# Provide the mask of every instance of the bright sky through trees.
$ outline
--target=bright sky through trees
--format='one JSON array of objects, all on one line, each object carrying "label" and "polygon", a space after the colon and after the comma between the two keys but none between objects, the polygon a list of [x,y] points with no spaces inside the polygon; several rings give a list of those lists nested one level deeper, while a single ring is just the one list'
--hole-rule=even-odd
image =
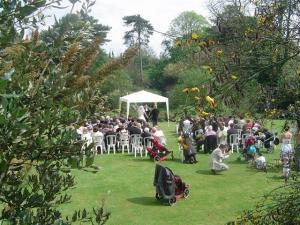
[{"label": "bright sky through trees", "polygon": [[[207,8],[207,0],[163,0],[165,1],[157,0],[126,0],[128,1],[120,0],[97,0],[92,12],[92,15],[99,20],[99,22],[112,28],[107,37],[112,40],[103,47],[108,51],[113,51],[117,55],[125,50],[127,48],[123,44],[123,38],[126,28],[123,24],[122,17],[130,15],[140,14],[145,19],[150,21],[154,28],[154,29],[165,33],[168,30],[170,22],[182,12],[192,10],[208,18],[209,16],[209,12]],[[158,56],[161,50],[161,43],[164,37],[160,33],[155,33],[151,36],[149,45],[155,52]],[[63,5],[70,5],[69,8],[61,10],[51,10],[51,15],[55,15],[59,18],[63,15],[71,10],[71,4],[66,0],[65,0]]]}]

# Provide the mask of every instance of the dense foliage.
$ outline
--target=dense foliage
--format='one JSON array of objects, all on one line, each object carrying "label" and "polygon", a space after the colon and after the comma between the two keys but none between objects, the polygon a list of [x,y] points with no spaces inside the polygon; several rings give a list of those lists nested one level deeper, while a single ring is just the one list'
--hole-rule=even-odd
[{"label": "dense foliage", "polygon": [[[75,125],[87,117],[89,118],[103,107],[103,99],[98,91],[93,88],[108,75],[126,65],[135,54],[135,49],[130,49],[119,58],[112,59],[88,74],[87,71],[97,55],[102,50],[98,47],[104,42],[108,28],[100,24],[87,14],[94,2],[89,0],[85,1],[81,10],[75,14],[68,14],[46,32],[40,33],[35,26],[42,19],[40,10],[59,1],[50,1],[37,0],[33,1],[1,1],[0,19],[4,22],[0,24],[1,49],[0,54],[0,187],[0,199],[2,211],[0,215],[0,220],[12,224],[70,224],[76,221],[86,222],[90,224],[104,224],[110,216],[101,206],[95,206],[93,212],[89,212],[85,209],[77,210],[71,218],[62,216],[57,206],[70,201],[71,197],[64,192],[75,185],[74,178],[66,168],[70,163],[79,168],[92,165],[93,159],[92,145],[82,148],[84,143],[76,138]],[[30,37],[24,38],[23,28],[34,27]],[[87,158],[84,165],[83,157]]]}]

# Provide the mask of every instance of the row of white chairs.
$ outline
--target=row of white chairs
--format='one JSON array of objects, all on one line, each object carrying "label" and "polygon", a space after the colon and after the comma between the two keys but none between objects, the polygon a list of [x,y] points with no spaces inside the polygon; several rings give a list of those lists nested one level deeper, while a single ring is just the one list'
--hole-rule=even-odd
[{"label": "row of white chairs", "polygon": [[152,148],[152,144],[151,139],[153,138],[149,137],[143,138],[141,135],[137,134],[130,135],[126,134],[122,134],[114,135],[108,135],[106,136],[106,140],[107,148],[105,145],[104,135],[96,135],[96,134],[92,136],[88,135],[84,136],[83,134],[82,139],[86,141],[85,146],[87,146],[92,143],[94,143],[94,152],[97,154],[99,148],[102,155],[105,151],[108,154],[110,154],[111,149],[115,155],[116,153],[117,148],[121,149],[122,155],[126,150],[127,152],[128,153],[133,153],[135,157],[136,157],[138,153],[142,157],[144,152],[146,157],[147,155],[147,149],[148,147]]}]

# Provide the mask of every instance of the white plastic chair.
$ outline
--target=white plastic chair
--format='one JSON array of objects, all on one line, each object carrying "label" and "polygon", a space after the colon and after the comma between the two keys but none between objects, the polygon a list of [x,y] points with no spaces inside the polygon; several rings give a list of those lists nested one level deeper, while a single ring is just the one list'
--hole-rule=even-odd
[{"label": "white plastic chair", "polygon": [[104,137],[103,135],[97,135],[96,132],[93,136],[93,141],[95,145],[95,152],[97,155],[98,149],[99,147],[100,149],[100,151],[102,155],[104,150],[105,152],[105,148]]},{"label": "white plastic chair", "polygon": [[238,134],[231,134],[229,138],[230,138],[229,140],[230,142],[231,150],[232,154],[235,147],[238,154],[239,150],[239,138]]},{"label": "white plastic chair", "polygon": [[179,134],[179,124],[176,124],[175,130],[176,134]]},{"label": "white plastic chair", "polygon": [[85,148],[87,147],[93,142],[92,137],[90,133],[84,133],[83,135],[82,133],[81,140],[85,141],[85,142],[82,147],[82,150],[84,154],[85,152]]},{"label": "white plastic chair", "polygon": [[185,158],[184,157],[184,153],[182,148],[180,144],[178,142],[179,154],[179,159],[180,157],[182,164],[184,162]]},{"label": "white plastic chair", "polygon": [[108,135],[107,137],[106,135],[107,147],[107,151],[109,155],[110,153],[110,149],[113,149],[115,155],[116,153],[116,143],[117,145],[116,139],[116,135]]},{"label": "white plastic chair", "polygon": [[147,156],[148,150],[147,152],[147,148],[152,148],[153,147],[152,138],[153,137],[145,137],[144,140],[144,146],[145,152],[145,156]]},{"label": "white plastic chair", "polygon": [[137,153],[141,153],[140,154],[142,158],[143,152],[143,144],[141,135],[140,135],[135,134],[130,136],[130,143],[132,151],[133,152],[135,157],[136,157]]},{"label": "white plastic chair", "polygon": [[122,132],[119,136],[119,142],[120,146],[122,149],[122,154],[124,154],[125,148],[126,147],[128,153],[130,152],[130,148],[129,145],[130,147],[129,139],[129,135],[125,133],[126,134],[122,134]]}]

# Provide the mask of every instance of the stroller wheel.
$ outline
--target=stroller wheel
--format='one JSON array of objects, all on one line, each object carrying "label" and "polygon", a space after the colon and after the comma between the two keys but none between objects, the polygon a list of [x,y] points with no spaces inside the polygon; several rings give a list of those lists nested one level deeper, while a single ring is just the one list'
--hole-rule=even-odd
[{"label": "stroller wheel", "polygon": [[159,156],[155,156],[154,159],[156,161],[160,161],[160,157]]},{"label": "stroller wheel", "polygon": [[188,198],[189,194],[189,189],[185,189],[183,193],[183,197],[186,198]]},{"label": "stroller wheel", "polygon": [[168,202],[169,205],[172,206],[176,203],[176,197],[172,197],[174,198],[170,198]]},{"label": "stroller wheel", "polygon": [[161,196],[157,193],[156,192],[155,198],[158,200],[162,199],[161,198]]}]

